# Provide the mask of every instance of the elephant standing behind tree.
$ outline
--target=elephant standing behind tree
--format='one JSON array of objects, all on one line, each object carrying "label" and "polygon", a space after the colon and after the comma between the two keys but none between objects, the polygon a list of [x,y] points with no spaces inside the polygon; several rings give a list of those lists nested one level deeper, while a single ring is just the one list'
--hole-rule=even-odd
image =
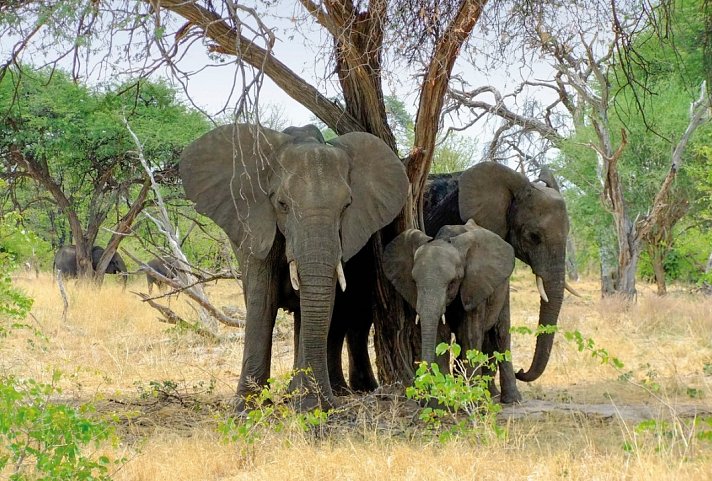
[{"label": "elephant standing behind tree", "polygon": [[[461,346],[461,360],[465,359],[467,350],[483,351],[485,336],[492,330],[499,332],[509,332],[508,316],[502,314],[509,288],[508,279],[514,267],[514,253],[512,247],[495,234],[479,227],[471,220],[464,225],[443,226],[434,239],[415,229],[409,229],[398,236],[384,249],[384,272],[397,290],[416,311],[421,324],[422,358],[429,364],[434,362],[436,345],[440,342],[448,342],[450,332],[454,333],[456,340]],[[501,401],[507,403],[521,401],[521,396],[517,389],[514,371],[510,360],[500,363]],[[438,360],[442,371],[449,371],[449,360],[442,356]],[[510,345],[495,346],[500,353],[510,349]],[[439,328],[441,317],[450,329]],[[489,387],[494,395],[498,395],[492,382]]]},{"label": "elephant standing behind tree", "polygon": [[143,267],[140,269],[145,271],[147,283],[147,287],[149,295],[152,293],[153,285],[155,284],[162,291],[165,285],[164,281],[158,278],[152,271],[155,271],[162,276],[167,278],[172,279],[176,276],[176,270],[170,259],[157,257],[150,260],[147,264],[150,269]]},{"label": "elephant standing behind tree", "polygon": [[[558,186],[548,169],[543,169],[538,180],[531,182],[524,176],[505,166],[491,162],[482,162],[463,172],[431,177],[425,194],[424,205],[425,232],[433,236],[443,225],[463,223],[466,219],[472,219],[480,226],[497,234],[514,248],[515,256],[529,265],[536,276],[537,285],[541,298],[538,322],[540,326],[556,326],[566,284],[564,275],[565,271],[566,239],[569,231],[568,217],[564,200],[559,191]],[[533,361],[527,373],[521,370],[516,374],[517,379],[529,382],[537,379],[544,371],[549,359],[554,337],[554,333],[538,335]],[[496,345],[509,345],[509,332],[490,342]],[[503,309],[509,317],[509,295]]]},{"label": "elephant standing behind tree", "polygon": [[[393,220],[404,204],[409,186],[403,164],[385,143],[371,134],[357,132],[345,134],[325,143],[314,126],[290,129],[285,133],[249,124],[220,126],[190,144],[181,155],[180,172],[187,197],[195,202],[197,210],[215,221],[228,234],[241,265],[246,309],[246,324],[243,361],[238,390],[239,405],[270,377],[272,334],[278,307],[292,310],[295,320],[295,366],[298,370],[289,386],[293,391],[305,387],[307,394],[300,399],[301,408],[309,408],[322,404],[332,406],[337,403],[331,387],[326,347],[340,345],[329,337],[330,327],[344,332],[360,326],[362,349],[352,353],[368,357],[365,343],[370,325],[370,283],[347,283],[348,275],[361,269],[359,265],[342,263],[368,254],[361,252],[373,234]],[[359,305],[356,317],[346,306]],[[336,296],[337,282],[344,293]]]},{"label": "elephant standing behind tree", "polygon": [[[55,255],[53,263],[53,271],[60,271],[63,276],[70,278],[76,278],[78,271],[76,249],[76,245],[68,245],[60,248]],[[127,269],[123,259],[117,251],[112,257],[105,271],[106,274],[123,274],[123,285],[125,289],[127,279]],[[91,252],[92,264],[92,268],[96,269],[104,253],[104,248],[97,246],[93,246]]]}]

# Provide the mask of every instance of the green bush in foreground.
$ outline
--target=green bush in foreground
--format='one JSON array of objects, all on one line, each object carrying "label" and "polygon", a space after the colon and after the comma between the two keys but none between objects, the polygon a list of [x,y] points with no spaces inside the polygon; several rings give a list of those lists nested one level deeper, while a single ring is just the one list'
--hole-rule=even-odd
[{"label": "green bush in foreground", "polygon": [[[56,402],[56,397],[62,393],[56,385],[61,377],[60,371],[54,371],[51,384],[44,384],[31,379],[21,379],[11,376],[0,377],[0,478],[13,481],[46,480],[56,481],[67,480],[109,480],[109,469],[115,462],[106,456],[97,456],[92,450],[111,438],[113,431],[107,423],[93,419],[89,414],[93,409],[91,405],[76,407]],[[0,273],[0,335],[7,336],[13,330],[24,326],[21,322],[28,315],[32,305],[32,300],[14,287],[9,276]],[[13,259],[5,253],[0,253],[0,272],[6,273],[11,270]],[[5,234],[9,230],[5,224]]]},{"label": "green bush in foreground", "polygon": [[61,391],[54,385],[62,376],[55,370],[52,384],[45,384],[32,380],[21,380],[14,377],[0,378],[0,471],[12,481],[27,480],[109,480],[109,468],[115,463],[108,456],[97,456],[90,450],[109,440],[113,433],[112,428],[102,421],[94,420],[87,414],[92,410],[91,406],[74,407],[52,401]]}]

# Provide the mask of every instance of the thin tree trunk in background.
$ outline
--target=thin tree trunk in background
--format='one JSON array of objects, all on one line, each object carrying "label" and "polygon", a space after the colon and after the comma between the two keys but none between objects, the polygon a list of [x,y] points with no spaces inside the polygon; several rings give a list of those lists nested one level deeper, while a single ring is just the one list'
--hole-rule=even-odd
[{"label": "thin tree trunk in background", "polygon": [[667,251],[659,246],[648,245],[648,250],[655,279],[657,290],[657,296],[663,296],[667,294],[666,283],[666,275],[664,267],[664,261]]},{"label": "thin tree trunk in background", "polygon": [[572,281],[578,281],[579,277],[576,261],[576,248],[571,235],[567,235],[566,252],[566,267],[568,279]]},{"label": "thin tree trunk in background", "polygon": [[610,296],[616,292],[617,286],[617,265],[615,252],[613,252],[608,244],[604,240],[600,245],[599,251],[600,257],[601,277],[600,275],[601,287],[601,293],[602,297]]}]

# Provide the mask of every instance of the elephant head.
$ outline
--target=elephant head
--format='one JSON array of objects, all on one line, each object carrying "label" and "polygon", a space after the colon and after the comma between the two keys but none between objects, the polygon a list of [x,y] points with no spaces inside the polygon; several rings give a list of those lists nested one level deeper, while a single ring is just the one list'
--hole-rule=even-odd
[{"label": "elephant head", "polygon": [[443,226],[434,239],[415,229],[410,229],[400,234],[384,250],[384,266],[385,274],[408,303],[415,308],[421,323],[423,359],[429,363],[434,362],[438,321],[443,320],[447,307],[458,295],[465,311],[471,311],[491,295],[510,275],[514,266],[514,254],[511,246],[496,235],[478,226],[472,220],[463,226]]},{"label": "elephant head", "polygon": [[[407,194],[408,182],[402,163],[385,143],[371,134],[358,132],[345,134],[326,143],[316,127],[304,127],[280,132],[248,124],[219,126],[185,148],[180,165],[180,172],[187,197],[195,202],[197,210],[211,218],[224,230],[242,257],[267,262],[266,269],[279,270],[271,259],[286,256],[292,287],[300,296],[301,323],[298,368],[309,368],[323,397],[330,403],[333,399],[326,364],[326,345],[337,280],[342,289],[347,289],[342,264],[364,247],[371,235],[392,221],[402,208]],[[284,238],[284,252],[271,253],[278,231]]]},{"label": "elephant head", "polygon": [[[125,290],[128,278],[127,273],[128,271],[125,262],[118,252],[115,252],[108,264],[105,271],[106,274],[123,274],[123,287]],[[101,258],[104,253],[105,249],[98,246],[93,246],[91,254],[92,256],[92,266],[95,270],[100,262]]]},{"label": "elephant head", "polygon": [[[565,264],[566,242],[569,226],[565,203],[551,174],[545,170],[537,181],[531,182],[524,176],[505,166],[490,162],[482,162],[462,173],[459,182],[459,212],[463,220],[472,218],[479,225],[499,235],[513,247],[517,258],[527,263],[535,273],[541,298],[539,316],[539,326],[556,326],[562,302],[565,285]],[[529,371],[520,370],[517,374],[518,379],[529,382],[538,378],[546,368],[553,343],[553,334],[540,334],[537,338],[535,354]]]},{"label": "elephant head", "polygon": [[[125,263],[122,258],[118,252],[115,252],[105,271],[106,274],[115,274],[126,273],[127,269]],[[99,262],[104,252],[104,248],[97,246],[93,246],[92,251],[92,264],[95,269],[99,264]]]}]

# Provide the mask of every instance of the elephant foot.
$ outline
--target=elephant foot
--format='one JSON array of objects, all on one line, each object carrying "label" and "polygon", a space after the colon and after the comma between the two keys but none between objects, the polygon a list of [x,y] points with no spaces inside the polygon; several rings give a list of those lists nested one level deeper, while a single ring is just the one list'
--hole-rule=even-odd
[{"label": "elephant foot", "polygon": [[340,384],[333,384],[333,382],[331,386],[332,388],[332,392],[337,396],[347,396],[352,394],[354,392],[346,385],[345,381],[343,384],[339,383]]},{"label": "elephant foot", "polygon": [[325,411],[332,409],[337,408],[342,404],[334,397],[328,399],[323,396],[320,396],[313,393],[308,393],[301,396],[296,396],[293,400],[293,406],[295,411],[302,412],[312,411],[318,409]]},{"label": "elephant foot", "polygon": [[503,389],[500,399],[500,403],[505,404],[512,404],[517,403],[517,404],[522,402],[523,398],[518,389],[514,388],[515,389]]},{"label": "elephant foot", "polygon": [[363,374],[349,373],[351,389],[355,392],[369,392],[374,391],[378,387],[378,383],[372,376]]},{"label": "elephant foot", "polygon": [[329,375],[330,383],[332,391],[335,395],[339,396],[343,396],[351,394],[351,390],[350,390],[342,372],[339,370],[330,370]]}]

